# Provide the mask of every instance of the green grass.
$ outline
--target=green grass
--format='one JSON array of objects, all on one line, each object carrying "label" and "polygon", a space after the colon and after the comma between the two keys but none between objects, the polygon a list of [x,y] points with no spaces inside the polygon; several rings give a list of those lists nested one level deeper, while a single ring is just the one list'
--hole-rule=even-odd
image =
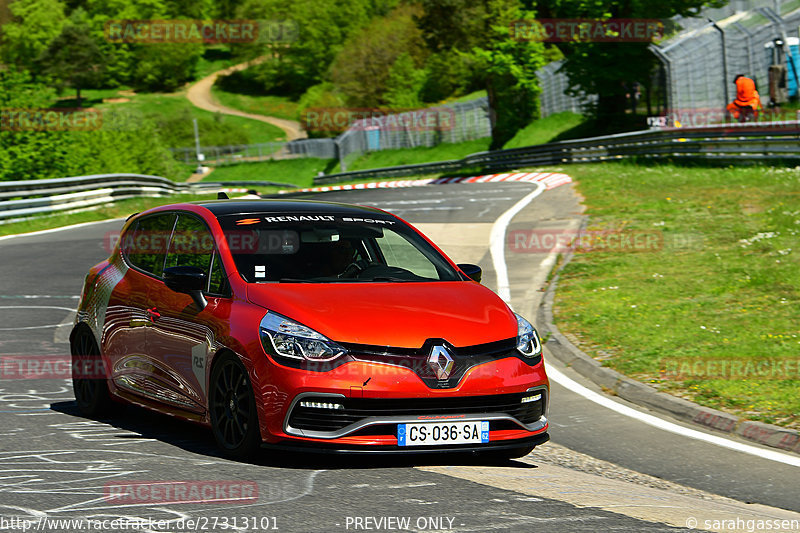
[{"label": "green grass", "polygon": [[[481,91],[476,91],[454,99],[452,100],[448,100],[445,102],[449,104],[454,103],[466,102],[474,100],[483,97],[487,96],[487,90],[479,90]],[[431,104],[434,105],[439,105],[437,104]]]},{"label": "green grass", "polygon": [[198,80],[220,70],[224,69],[237,63],[232,59],[232,55],[229,48],[224,46],[206,48],[203,55],[198,62],[196,70],[196,79]]},{"label": "green grass", "polygon": [[298,103],[285,96],[269,95],[264,95],[258,96],[252,95],[231,93],[214,86],[212,89],[212,94],[222,105],[248,113],[272,116],[289,120],[298,120]]},{"label": "green grass", "polygon": [[[460,159],[470,154],[487,150],[490,142],[490,138],[486,138],[458,143],[445,143],[432,147],[420,147],[408,149],[388,150],[369,152],[346,162],[348,171],[371,169],[384,167]],[[338,165],[329,172],[340,172]]]},{"label": "green grass", "polygon": [[[663,248],[650,252],[600,251],[577,253],[562,275],[556,296],[555,319],[562,330],[574,334],[586,352],[603,360],[603,364],[664,390],[706,405],[752,419],[800,428],[800,372],[797,364],[800,352],[800,250],[797,244],[800,227],[800,170],[756,167],[707,168],[674,166],[639,166],[623,163],[569,166],[568,173],[576,179],[590,216],[590,229],[646,232],[663,239]],[[748,375],[710,377],[692,372],[680,376],[663,372],[682,362],[728,364],[745,361],[794,361],[794,371],[774,379],[765,379],[751,370]]]},{"label": "green grass", "polygon": [[585,119],[582,115],[576,113],[565,111],[534,121],[526,127],[518,132],[511,140],[507,142],[504,148],[514,148],[542,144],[559,140],[563,140],[569,136],[570,131],[580,131],[579,127],[583,124]]},{"label": "green grass", "polygon": [[201,195],[181,194],[167,197],[153,198],[138,198],[119,201],[111,205],[98,208],[94,210],[75,213],[63,213],[33,218],[27,220],[5,224],[0,224],[0,235],[9,235],[55,228],[81,223],[125,217],[152,207],[173,203],[208,200],[216,198],[216,195],[205,194]]},{"label": "green grass", "polygon": [[[109,104],[104,105],[125,106],[138,110],[147,115],[167,120],[181,120],[185,121],[185,127],[179,132],[172,136],[173,143],[181,143],[177,147],[190,147],[194,145],[194,139],[192,118],[211,120],[222,124],[226,127],[244,133],[246,138],[246,144],[251,144],[275,141],[285,139],[285,133],[279,128],[273,125],[259,121],[235,116],[225,116],[196,108],[187,101],[184,93],[152,93],[150,94],[138,94],[127,103]],[[201,128],[199,132],[201,146],[220,145],[225,143],[224,134],[211,136]]]},{"label": "green grass", "polygon": [[[313,179],[319,172],[323,171],[332,164],[331,160],[312,158],[299,158],[251,163],[246,163],[218,167],[204,180],[209,181],[237,181],[242,180],[251,181],[272,181],[295,184],[301,187],[309,187],[313,185]],[[262,191],[262,187],[257,190]]]}]

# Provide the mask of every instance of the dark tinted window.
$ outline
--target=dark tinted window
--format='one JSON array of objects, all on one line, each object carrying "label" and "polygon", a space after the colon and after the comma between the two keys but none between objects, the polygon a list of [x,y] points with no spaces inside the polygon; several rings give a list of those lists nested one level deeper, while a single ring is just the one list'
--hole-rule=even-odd
[{"label": "dark tinted window", "polygon": [[396,218],[381,214],[367,217],[332,214],[274,214],[255,216],[249,214],[219,217],[220,221],[239,273],[247,282],[315,282],[456,281],[462,279],[444,257],[412,229]]},{"label": "dark tinted window", "polygon": [[165,254],[175,223],[176,215],[172,213],[163,213],[140,218],[128,231],[123,238],[123,248],[125,256],[132,265],[157,277],[161,277],[163,273]]},{"label": "dark tinted window", "polygon": [[213,260],[213,264],[209,281],[209,285],[208,292],[212,294],[223,295],[227,295],[229,291],[228,289],[227,278],[218,253],[215,253]]},{"label": "dark tinted window", "polygon": [[205,271],[208,279],[207,292],[214,294],[223,295],[227,293],[227,279],[217,253],[213,237],[205,223],[200,219],[190,214],[180,213],[170,243],[165,263],[166,267],[181,266],[193,266]]},{"label": "dark tinted window", "polygon": [[210,268],[214,250],[214,239],[203,221],[194,216],[181,213],[179,217],[171,241],[166,260],[166,267],[181,266],[195,266],[208,273]]}]

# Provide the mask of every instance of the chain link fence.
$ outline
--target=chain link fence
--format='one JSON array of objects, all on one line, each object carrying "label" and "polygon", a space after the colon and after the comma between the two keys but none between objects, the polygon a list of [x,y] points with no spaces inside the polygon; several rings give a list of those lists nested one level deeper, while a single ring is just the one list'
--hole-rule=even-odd
[{"label": "chain link fence", "polygon": [[541,107],[541,118],[561,112],[568,111],[576,113],[582,113],[585,106],[592,103],[596,99],[596,95],[571,96],[567,94],[569,83],[567,75],[559,71],[564,61],[555,61],[535,71],[541,87],[540,99]]},{"label": "chain link fence", "polygon": [[[226,165],[251,162],[304,157],[326,159],[338,158],[344,171],[349,161],[367,152],[385,150],[435,146],[442,143],[457,143],[491,136],[488,99],[484,97],[469,101],[355,121],[344,133],[334,139],[301,139],[288,142],[276,142],[246,145],[199,147],[205,164]],[[188,164],[198,163],[197,148],[177,148],[172,150],[176,158]]]},{"label": "chain link fence", "polygon": [[[790,85],[795,85],[800,66],[789,57],[790,51],[797,48],[798,27],[800,23],[800,0],[768,1],[733,2],[723,8],[706,10],[701,17],[677,20],[685,29],[678,35],[658,45],[651,46],[651,50],[660,58],[666,72],[666,91],[669,110],[680,111],[706,109],[721,109],[735,98],[734,77],[740,73],[755,80],[763,104],[770,103],[770,88],[769,71],[771,64],[785,64]],[[783,43],[783,49],[776,45],[776,39]]]}]

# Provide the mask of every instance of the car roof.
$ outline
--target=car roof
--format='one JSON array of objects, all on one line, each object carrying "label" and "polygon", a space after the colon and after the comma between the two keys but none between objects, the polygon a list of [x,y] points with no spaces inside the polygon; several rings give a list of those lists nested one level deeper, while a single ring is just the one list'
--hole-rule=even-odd
[{"label": "car roof", "polygon": [[292,200],[288,199],[272,200],[267,199],[263,200],[219,200],[200,202],[194,204],[204,207],[213,213],[217,218],[232,215],[240,215],[266,213],[280,213],[284,214],[303,213],[348,215],[388,215],[383,211],[376,208],[330,202],[307,200]]}]

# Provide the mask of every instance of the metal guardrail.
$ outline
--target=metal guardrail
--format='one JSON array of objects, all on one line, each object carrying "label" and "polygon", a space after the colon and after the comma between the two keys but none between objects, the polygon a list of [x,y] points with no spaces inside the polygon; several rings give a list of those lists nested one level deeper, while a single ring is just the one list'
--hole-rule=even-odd
[{"label": "metal guardrail", "polygon": [[[763,123],[749,124],[715,125],[704,127],[635,132],[511,149],[476,153],[462,159],[349,172],[319,176],[314,179],[315,185],[379,177],[395,177],[464,171],[469,169],[499,171],[534,166],[612,161],[630,158],[655,159],[691,159],[725,161],[800,161],[800,121],[772,122],[767,129]],[[163,196],[179,193],[200,193],[234,187],[249,189],[263,186],[298,187],[292,184],[270,181],[245,181],[178,183],[163,177],[137,174],[103,174],[53,179],[0,182],[0,223],[25,217],[62,211],[92,209],[121,199],[148,196]]]},{"label": "metal guardrail", "polygon": [[745,160],[752,161],[791,160],[800,161],[800,120],[768,123],[722,124],[696,128],[679,128],[664,130],[634,132],[583,139],[557,142],[527,147],[476,153],[459,160],[381,168],[325,175],[314,178],[314,185],[378,177],[398,177],[466,170],[477,167],[483,170],[500,171],[532,166],[611,161],[631,158],[654,159],[692,159],[722,161]]},{"label": "metal guardrail", "polygon": [[297,185],[270,181],[246,181],[179,183],[163,177],[137,174],[102,174],[64,178],[0,182],[0,224],[26,217],[64,211],[88,210],[123,199],[138,197],[155,197],[166,196],[178,193],[195,193],[200,194],[233,187],[242,187],[275,186],[293,188]]}]

